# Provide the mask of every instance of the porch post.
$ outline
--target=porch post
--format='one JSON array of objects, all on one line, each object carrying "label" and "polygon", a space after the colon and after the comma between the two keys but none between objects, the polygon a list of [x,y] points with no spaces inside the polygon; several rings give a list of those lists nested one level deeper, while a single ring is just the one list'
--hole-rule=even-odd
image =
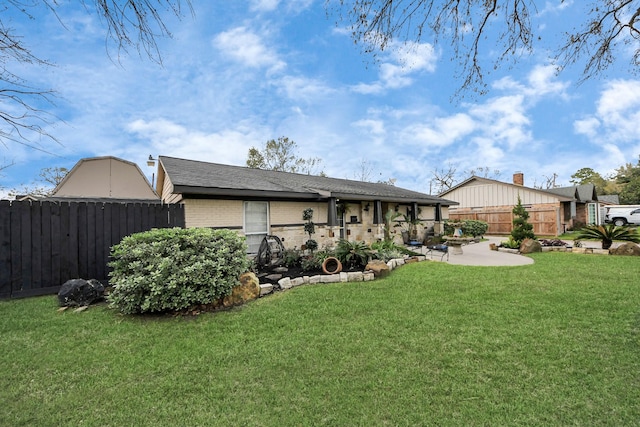
[{"label": "porch post", "polygon": [[418,218],[418,203],[416,202],[412,202],[411,207],[411,214],[410,216],[411,220],[414,220]]},{"label": "porch post", "polygon": [[375,200],[374,203],[374,208],[373,223],[376,224],[381,224],[385,221],[383,219],[382,209],[382,205],[380,200]]},{"label": "porch post", "polygon": [[435,206],[435,222],[440,222],[442,217],[441,204],[439,203],[438,202]]},{"label": "porch post", "polygon": [[336,199],[335,197],[331,197],[328,201],[328,210],[327,223],[329,227],[338,226],[337,213]]}]

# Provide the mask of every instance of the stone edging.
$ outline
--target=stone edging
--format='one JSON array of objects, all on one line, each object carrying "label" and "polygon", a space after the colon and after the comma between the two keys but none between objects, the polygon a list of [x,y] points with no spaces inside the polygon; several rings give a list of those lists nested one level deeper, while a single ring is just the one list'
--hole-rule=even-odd
[{"label": "stone edging", "polygon": [[[286,277],[279,280],[278,284],[283,292],[284,291],[298,286],[310,284],[341,283],[352,282],[371,281],[376,278],[372,270],[367,270],[362,272],[341,272],[336,274],[326,275],[305,276],[293,278]],[[387,265],[390,271],[407,263],[426,261],[426,256],[413,256],[411,257],[388,260]],[[260,284],[260,297],[268,295],[273,292],[273,284]]]},{"label": "stone edging", "polygon": [[[610,253],[608,249],[589,248],[577,247],[548,246],[542,247],[542,252],[569,252],[585,254],[592,254],[609,255]],[[520,254],[520,251],[518,249],[498,248],[498,251],[508,253],[516,254]]]}]

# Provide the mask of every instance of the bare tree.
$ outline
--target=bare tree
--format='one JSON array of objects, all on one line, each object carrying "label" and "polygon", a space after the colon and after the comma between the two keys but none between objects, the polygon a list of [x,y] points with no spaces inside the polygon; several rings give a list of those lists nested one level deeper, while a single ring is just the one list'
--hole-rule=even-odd
[{"label": "bare tree", "polygon": [[31,184],[21,184],[20,186],[9,191],[9,196],[15,197],[28,195],[38,197],[43,197],[50,196],[57,185],[62,181],[69,171],[67,168],[61,167],[48,167],[40,170],[39,179],[34,180]]},{"label": "bare tree", "polygon": [[373,170],[373,166],[366,159],[362,158],[358,170],[354,174],[354,179],[366,182],[370,182],[372,177]]},{"label": "bare tree", "polygon": [[449,189],[453,186],[456,181],[456,177],[457,171],[456,167],[450,164],[446,168],[436,169],[433,172],[433,177],[430,183],[430,193],[439,194]]},{"label": "bare tree", "polygon": [[69,171],[66,167],[48,167],[42,169],[39,175],[42,181],[51,185],[55,187],[59,185],[65,178]]},{"label": "bare tree", "polygon": [[487,166],[481,166],[469,170],[464,173],[468,177],[476,176],[478,177],[492,179],[498,179],[501,175],[501,171],[497,169],[493,169]]},{"label": "bare tree", "polygon": [[[530,54],[541,39],[530,19],[538,12],[537,4],[544,4],[543,0],[439,0],[339,0],[340,16],[349,23],[354,40],[362,44],[365,52],[374,53],[390,48],[392,41],[419,42],[426,38],[435,44],[447,39],[452,45],[454,58],[460,61],[461,90],[471,88],[484,92],[486,85],[484,81],[486,69],[492,69],[505,62],[516,61],[523,54]],[[614,60],[616,55],[626,55],[631,52],[631,65],[635,71],[640,67],[640,48],[638,44],[640,37],[640,0],[601,0],[592,1],[579,27],[569,29],[564,34],[565,40],[561,46],[550,46],[555,53],[551,59],[560,70],[586,56],[583,78],[588,78],[605,70]],[[495,62],[488,67],[481,64],[482,50],[497,51]],[[624,49],[618,49],[620,44],[629,45]],[[581,2],[577,2],[574,7],[582,7]]]},{"label": "bare tree", "polygon": [[533,188],[540,189],[550,189],[558,187],[560,185],[557,185],[556,181],[558,177],[558,173],[554,173],[550,176],[546,176],[548,175],[543,176],[543,180],[542,183],[538,184],[536,179],[534,182],[533,187]]},{"label": "bare tree", "polygon": [[[26,34],[18,34],[0,18],[0,101],[0,143],[6,146],[10,140],[44,152],[50,152],[37,142],[42,138],[58,142],[45,128],[59,119],[36,105],[43,103],[53,105],[55,98],[55,90],[36,88],[14,71],[26,65],[30,66],[45,67],[53,65],[45,59],[36,57],[24,41]],[[144,52],[152,61],[162,63],[156,37],[172,37],[162,18],[163,11],[169,11],[179,18],[183,17],[183,8],[191,9],[191,0],[80,0],[78,6],[88,11],[93,10],[101,17],[106,26],[106,45],[115,44],[117,57],[135,47],[140,55]],[[6,12],[11,11],[24,14],[32,21],[32,25],[38,25],[35,12],[39,8],[44,8],[55,15],[64,27],[64,22],[57,14],[58,8],[67,3],[59,0],[5,0],[0,7],[0,11]],[[112,56],[108,47],[107,54]]]}]

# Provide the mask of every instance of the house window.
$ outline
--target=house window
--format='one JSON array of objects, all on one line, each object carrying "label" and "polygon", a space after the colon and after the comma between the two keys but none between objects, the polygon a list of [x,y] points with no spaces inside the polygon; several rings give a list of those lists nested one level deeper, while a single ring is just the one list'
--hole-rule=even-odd
[{"label": "house window", "polygon": [[257,253],[263,238],[267,235],[269,230],[268,213],[268,202],[244,202],[244,231],[248,247],[248,252],[252,254]]},{"label": "house window", "polygon": [[599,219],[597,214],[598,212],[596,203],[589,203],[587,206],[588,216],[587,221],[588,225],[598,224],[599,223]]}]

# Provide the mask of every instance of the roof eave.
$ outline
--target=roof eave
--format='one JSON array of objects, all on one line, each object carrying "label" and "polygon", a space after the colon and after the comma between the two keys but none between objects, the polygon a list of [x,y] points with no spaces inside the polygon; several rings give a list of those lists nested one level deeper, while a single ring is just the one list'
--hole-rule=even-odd
[{"label": "roof eave", "polygon": [[225,198],[250,198],[276,200],[306,200],[325,201],[332,197],[339,199],[370,201],[374,201],[378,200],[383,202],[398,203],[416,203],[424,205],[433,205],[440,204],[444,206],[455,205],[459,204],[458,202],[442,199],[435,199],[415,198],[399,196],[386,196],[366,195],[350,193],[334,193],[328,194],[275,191],[271,191],[244,189],[219,188],[176,185],[173,191],[174,194],[181,194],[185,196],[191,195],[196,196],[209,196]]},{"label": "roof eave", "polygon": [[180,185],[174,185],[173,194],[208,196],[216,196],[224,198],[238,197],[243,198],[276,199],[290,199],[297,200],[301,199],[308,200],[318,200],[327,199],[316,193],[309,193],[274,191],[255,190],[247,189],[238,189],[203,187]]}]

